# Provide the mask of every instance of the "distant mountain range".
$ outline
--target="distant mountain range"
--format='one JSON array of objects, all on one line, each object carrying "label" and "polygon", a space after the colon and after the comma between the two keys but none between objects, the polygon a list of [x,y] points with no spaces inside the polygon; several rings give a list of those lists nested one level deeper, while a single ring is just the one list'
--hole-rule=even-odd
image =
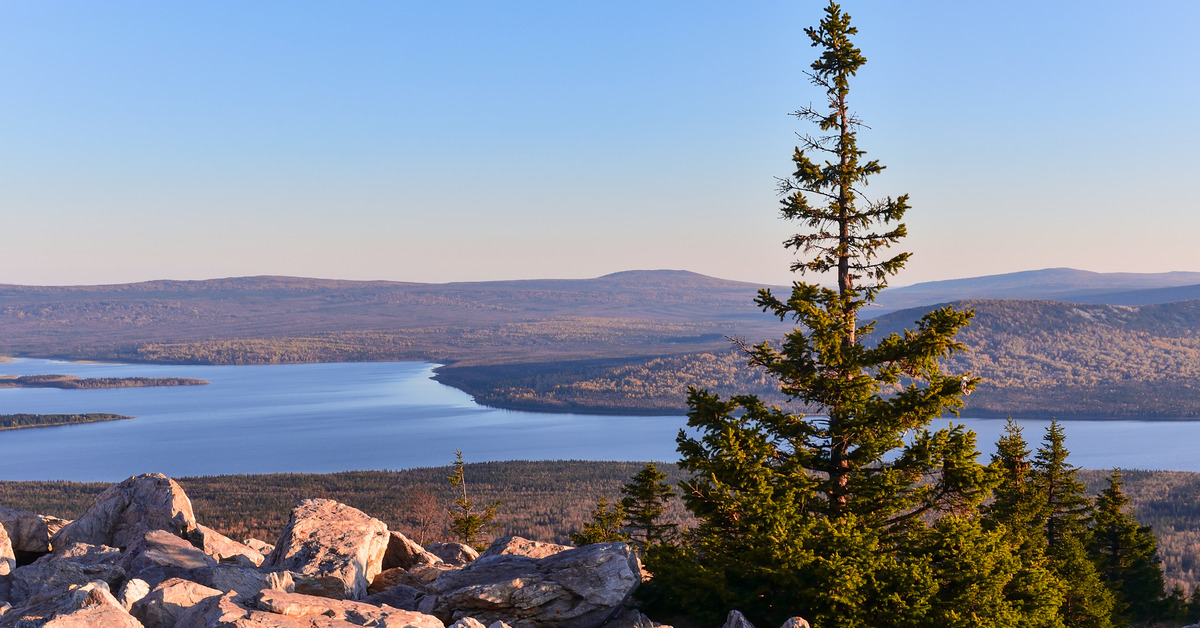
[{"label": "distant mountain range", "polygon": [[886,289],[877,300],[878,311],[889,311],[966,299],[1034,299],[1081,303],[1121,305],[1144,305],[1166,303],[1200,298],[1200,272],[1134,273],[1100,273],[1064,268],[1054,268],[969,278],[928,282]]}]

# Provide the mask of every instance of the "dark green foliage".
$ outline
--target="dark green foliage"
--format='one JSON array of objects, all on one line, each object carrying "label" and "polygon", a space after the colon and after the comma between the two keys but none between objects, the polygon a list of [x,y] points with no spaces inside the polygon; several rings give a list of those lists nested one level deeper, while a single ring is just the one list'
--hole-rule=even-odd
[{"label": "dark green foliage", "polygon": [[620,489],[625,496],[620,503],[628,523],[627,527],[635,543],[642,550],[674,537],[678,524],[661,521],[667,504],[676,494],[666,482],[667,475],[657,469],[654,462],[650,462]]},{"label": "dark green foliage", "polygon": [[1091,501],[1086,497],[1084,484],[1077,478],[1078,469],[1068,463],[1064,431],[1057,421],[1051,421],[1032,465],[1033,482],[1043,503],[1042,522],[1050,568],[1065,586],[1063,602],[1060,613],[1067,628],[1107,628],[1112,625],[1114,596],[1101,580],[1099,574],[1086,549],[1087,527],[1091,513]]},{"label": "dark green foliage", "polygon": [[0,415],[0,430],[6,430],[39,427],[45,427],[129,419],[134,417],[107,413],[90,413],[86,414],[14,414]]},{"label": "dark green foliage", "polygon": [[591,514],[591,521],[585,524],[582,531],[570,535],[571,543],[578,546],[600,543],[625,542],[629,540],[629,535],[625,532],[623,527],[626,513],[621,503],[610,505],[606,498],[602,496],[598,500],[596,505]]},{"label": "dark green foliage", "polygon": [[[694,475],[684,488],[684,501],[701,521],[682,547],[651,548],[646,563],[655,576],[645,597],[650,604],[672,611],[692,613],[700,623],[714,623],[730,608],[740,608],[755,624],[777,624],[797,614],[819,626],[1021,626],[1031,603],[1011,591],[1023,568],[1003,530],[986,530],[974,516],[993,484],[991,473],[976,461],[975,435],[958,426],[934,432],[926,429],[932,419],[961,406],[961,398],[977,381],[968,374],[944,374],[939,363],[962,347],[953,338],[972,316],[946,307],[924,315],[912,329],[867,342],[874,325],[859,321],[859,314],[907,259],[907,253],[881,258],[883,250],[906,234],[900,220],[907,209],[907,196],[868,202],[859,195],[868,178],[884,169],[877,161],[866,161],[855,140],[860,121],[848,109],[849,80],[866,60],[848,38],[856,32],[838,6],[831,2],[819,27],[805,30],[821,54],[808,76],[827,93],[827,110],[802,109],[797,115],[816,124],[822,135],[804,137],[794,156],[795,173],[781,182],[784,216],[801,222],[807,230],[784,243],[812,256],[793,265],[798,272],[836,272],[837,289],[797,282],[786,301],[763,289],[756,303],[795,327],[779,345],[764,343],[747,349],[751,362],[769,372],[792,405],[770,406],[753,394],[726,398],[694,389],[689,398],[689,433],[679,434],[680,465]],[[816,408],[825,416],[805,417],[796,406]]]},{"label": "dark green foliage", "polygon": [[495,520],[498,508],[503,502],[498,500],[479,509],[468,496],[465,468],[461,450],[455,450],[456,460],[453,466],[454,471],[447,477],[456,495],[454,508],[450,510],[450,533],[463,544],[475,546],[480,542],[482,536],[494,531],[500,526]]},{"label": "dark green foliage", "polygon": [[1108,479],[1109,484],[1096,500],[1092,526],[1088,540],[1088,549],[1100,572],[1099,577],[1113,592],[1115,597],[1114,616],[1123,622],[1146,622],[1157,618],[1164,613],[1163,600],[1165,585],[1160,561],[1157,555],[1157,541],[1150,527],[1139,525],[1129,511],[1129,501],[1122,489],[1123,483],[1119,472],[1115,470]]}]

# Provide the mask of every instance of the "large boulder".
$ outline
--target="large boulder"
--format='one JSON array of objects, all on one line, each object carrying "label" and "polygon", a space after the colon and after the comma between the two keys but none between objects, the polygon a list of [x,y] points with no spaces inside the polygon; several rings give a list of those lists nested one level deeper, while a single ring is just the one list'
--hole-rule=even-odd
[{"label": "large boulder", "polygon": [[33,563],[40,564],[63,560],[82,565],[115,564],[120,561],[122,555],[120,549],[103,545],[92,545],[85,543],[73,543],[62,547],[57,547],[52,553],[41,556]]},{"label": "large boulder", "polygon": [[59,560],[22,566],[13,571],[11,578],[10,602],[17,606],[36,599],[47,599],[57,597],[74,587],[79,587],[94,581],[103,581],[111,588],[119,586],[125,580],[125,571],[110,563],[82,564],[67,560]]},{"label": "large boulder", "polygon": [[0,526],[0,578],[9,575],[16,567],[16,557],[9,537],[4,526]]},{"label": "large boulder", "polygon": [[43,554],[50,551],[48,526],[41,516],[31,512],[0,507],[0,526],[5,529],[15,552],[25,552],[33,554]]},{"label": "large boulder", "polygon": [[400,628],[444,628],[443,624],[438,618],[416,612],[346,600],[336,600],[279,591],[267,590],[262,593],[258,601],[259,610],[290,617],[328,617],[359,626],[384,626]]},{"label": "large boulder", "polygon": [[187,580],[177,578],[166,581],[155,587],[145,596],[132,605],[131,614],[142,622],[145,628],[175,628],[179,619],[188,609],[205,600],[223,595],[222,591]]},{"label": "large boulder", "polygon": [[229,538],[206,526],[198,524],[196,530],[190,538],[194,545],[219,562],[231,562],[245,566],[257,566],[261,565],[265,557],[262,553],[246,545]]},{"label": "large boulder", "polygon": [[236,594],[230,593],[203,601],[180,616],[177,626],[191,628],[351,628],[357,626],[372,626],[382,628],[443,628],[441,621],[434,617],[387,607],[378,607],[361,603],[273,591],[264,593],[256,608],[246,608],[236,603]]},{"label": "large boulder", "polygon": [[302,500],[293,508],[290,518],[273,550],[263,563],[263,568],[290,571],[305,575],[336,579],[341,582],[340,592],[334,591],[333,597],[360,599],[366,596],[371,582],[382,570],[382,561],[390,539],[386,524],[346,505],[327,499]]},{"label": "large boulder", "polygon": [[183,539],[165,530],[150,530],[125,550],[118,565],[130,575],[136,575],[154,567],[174,568],[180,570],[195,569],[217,565],[215,560]]},{"label": "large boulder", "polygon": [[58,530],[51,539],[51,547],[58,547],[76,542],[125,548],[134,543],[151,530],[165,530],[183,538],[196,529],[196,522],[189,499],[177,483],[163,475],[158,473],[135,476],[111,487],[96,497],[91,506],[77,519]]},{"label": "large boulder", "polygon": [[416,565],[433,564],[439,564],[444,561],[401,533],[396,531],[390,531],[388,545],[382,563],[382,569],[386,570],[396,568],[409,569]]},{"label": "large boulder", "polygon": [[542,559],[534,559],[526,556],[499,554],[479,559],[462,569],[443,573],[426,588],[429,592],[421,602],[421,608],[431,607],[433,613],[447,623],[469,616],[490,624],[495,621],[539,627],[597,628],[620,611],[641,581],[639,562],[633,550],[623,543],[590,545],[557,553]]},{"label": "large boulder", "polygon": [[428,551],[439,558],[448,565],[455,566],[463,566],[477,559],[480,555],[475,549],[468,545],[460,543],[439,543],[430,543],[426,548]]},{"label": "large boulder", "polygon": [[479,558],[497,555],[518,555],[539,559],[547,557],[573,548],[569,546],[536,541],[517,536],[510,536],[495,540],[485,551],[479,554]]},{"label": "large boulder", "polygon": [[17,605],[0,616],[0,628],[32,628],[36,626],[56,626],[60,628],[92,626],[112,626],[116,628],[140,626],[125,610],[112,595],[107,584],[99,581],[69,586],[53,595],[40,596],[25,603]]}]

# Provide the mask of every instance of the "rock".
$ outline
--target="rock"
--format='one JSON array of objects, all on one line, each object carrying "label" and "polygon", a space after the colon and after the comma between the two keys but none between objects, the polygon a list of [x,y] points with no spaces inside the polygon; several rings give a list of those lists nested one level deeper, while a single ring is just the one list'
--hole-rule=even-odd
[{"label": "rock", "polygon": [[43,554],[50,551],[50,534],[44,520],[39,516],[30,512],[0,507],[0,527],[5,528],[14,552],[25,552],[35,554]]},{"label": "rock", "polygon": [[754,628],[753,624],[749,622],[741,612],[736,610],[731,610],[727,616],[727,619],[721,628]]},{"label": "rock", "polygon": [[297,504],[274,549],[264,562],[264,567],[291,571],[306,575],[336,578],[342,582],[342,597],[353,599],[365,598],[370,583],[382,570],[382,560],[388,545],[389,535],[385,524],[355,509],[331,500],[316,499],[302,501]]},{"label": "rock", "polygon": [[386,570],[396,568],[409,569],[416,565],[443,563],[442,559],[422,547],[399,532],[391,531],[387,548],[382,563],[382,569]]},{"label": "rock", "polygon": [[80,587],[94,581],[103,581],[109,588],[118,586],[125,578],[125,571],[114,565],[103,563],[89,565],[76,563],[68,560],[29,564],[15,569],[11,577],[11,589],[8,600],[17,606],[38,598],[44,599],[57,597],[73,587]]},{"label": "rock", "polygon": [[4,526],[0,526],[0,578],[9,575],[16,567],[16,557],[9,537]]},{"label": "rock", "polygon": [[128,611],[134,603],[145,597],[150,591],[150,586],[143,580],[136,578],[130,578],[122,586],[117,596],[118,603]]},{"label": "rock", "polygon": [[530,540],[517,536],[510,536],[498,539],[491,544],[483,553],[479,554],[479,558],[496,555],[520,555],[538,559],[547,557],[573,548],[569,546]]},{"label": "rock", "polygon": [[782,624],[781,628],[811,628],[809,623],[801,617],[791,617]]},{"label": "rock", "polygon": [[95,628],[99,626],[105,628],[143,628],[142,624],[135,618],[123,609],[104,605],[88,607],[74,612],[58,616],[44,624],[42,628]]},{"label": "rock", "polygon": [[407,571],[419,580],[425,583],[431,582],[445,572],[460,569],[460,567],[454,566],[445,563],[416,565]]},{"label": "rock", "polygon": [[248,621],[251,611],[240,606],[233,601],[237,594],[231,592],[218,597],[210,598],[200,602],[184,612],[177,620],[176,626],[190,628],[247,628],[257,626],[263,628],[271,627],[276,628],[307,627],[309,624],[277,622],[273,624],[269,623],[252,623]]},{"label": "rock", "polygon": [[202,601],[223,595],[222,591],[183,579],[176,578],[165,581],[152,589],[147,595],[133,605],[130,613],[142,622],[146,628],[175,628],[179,619],[186,611]]},{"label": "rock", "polygon": [[[46,620],[61,619],[59,626],[137,626],[136,620],[131,625],[128,620],[133,620],[112,595],[107,584],[103,580],[67,586],[53,595],[39,596],[0,615],[0,628],[27,627],[50,625]],[[102,618],[113,621],[109,623],[85,623]],[[78,613],[89,609],[95,609],[88,613]]]},{"label": "rock", "polygon": [[502,554],[482,558],[459,570],[445,572],[428,586],[429,595],[421,601],[422,606],[432,599],[432,612],[446,622],[469,616],[487,622],[499,621],[540,627],[569,626],[573,628],[596,628],[620,611],[640,582],[640,568],[635,553],[624,543],[591,545],[560,552],[539,560],[525,556]]},{"label": "rock", "polygon": [[125,548],[143,537],[149,530],[165,530],[181,538],[196,529],[196,523],[190,502],[178,484],[161,474],[145,474],[130,478],[104,491],[78,519],[64,526],[51,537],[51,547],[57,547],[79,542]]},{"label": "rock", "polygon": [[487,625],[471,617],[463,617],[446,628],[487,628]]},{"label": "rock", "polygon": [[631,608],[622,613],[605,623],[603,628],[672,628],[655,622],[639,611]]},{"label": "rock", "polygon": [[420,590],[424,590],[426,581],[416,576],[402,568],[396,567],[397,568],[388,569],[378,574],[372,582],[369,588],[369,593],[373,594],[401,585],[408,586]]},{"label": "rock", "polygon": [[444,628],[442,622],[435,617],[414,612],[387,607],[379,607],[359,602],[331,600],[331,599],[277,591],[264,591],[258,602],[258,606],[261,610],[290,617],[324,616],[359,626],[376,626],[426,628]]},{"label": "rock", "polygon": [[403,610],[418,610],[420,601],[425,595],[425,591],[401,584],[377,593],[373,593],[362,600],[365,603],[380,606],[386,605]]},{"label": "rock", "polygon": [[459,543],[433,543],[425,547],[429,552],[439,558],[445,563],[452,566],[463,566],[475,560],[479,557],[479,553],[473,548],[467,545]]},{"label": "rock", "polygon": [[217,565],[215,560],[183,539],[167,531],[159,529],[145,532],[142,538],[135,542],[124,552],[118,565],[130,575],[134,575],[155,567],[174,568],[181,570],[188,570]]},{"label": "rock", "polygon": [[238,562],[236,557],[244,557],[246,566],[260,566],[265,558],[263,554],[252,548],[227,537],[206,526],[198,524],[195,532],[189,537],[195,546],[219,562]]},{"label": "rock", "polygon": [[187,575],[188,579],[224,593],[232,591],[237,593],[239,601],[253,600],[263,589],[278,588],[285,590],[294,586],[289,573],[285,572],[266,574],[253,568],[248,568],[230,564],[219,564],[215,566],[191,570]]},{"label": "rock", "polygon": [[243,541],[244,545],[258,552],[265,557],[274,550],[274,545],[265,542],[255,538],[248,538]]},{"label": "rock", "polygon": [[44,563],[61,560],[65,560],[82,565],[108,564],[115,565],[121,558],[121,552],[118,548],[101,545],[93,545],[85,543],[73,543],[64,547],[58,548],[50,554],[44,555],[38,558],[34,563]]}]

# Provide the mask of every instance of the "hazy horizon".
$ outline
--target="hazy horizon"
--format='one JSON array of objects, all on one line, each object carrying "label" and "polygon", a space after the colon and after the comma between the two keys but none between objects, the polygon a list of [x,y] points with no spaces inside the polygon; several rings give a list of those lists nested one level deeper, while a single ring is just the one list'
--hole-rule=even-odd
[{"label": "hazy horizon", "polygon": [[[0,117],[0,204],[8,262],[0,270],[0,284],[86,285],[264,275],[433,283],[600,276],[625,269],[676,268],[763,285],[788,284],[791,255],[779,244],[798,227],[779,219],[774,177],[788,175],[795,134],[813,131],[787,114],[822,98],[802,74],[815,56],[802,31],[821,19],[821,2],[538,4],[291,3],[175,5],[68,2],[0,4]],[[851,103],[867,125],[859,145],[889,168],[867,190],[880,196],[912,195],[908,237],[898,248],[915,253],[893,286],[1060,266],[1103,272],[1165,272],[1197,268],[1191,240],[1200,222],[1190,182],[1200,168],[1200,88],[1188,72],[1200,64],[1200,5],[1185,2],[984,5],[938,1],[915,4],[872,1],[842,3],[860,32],[855,40],[869,61],[851,86]]]}]

